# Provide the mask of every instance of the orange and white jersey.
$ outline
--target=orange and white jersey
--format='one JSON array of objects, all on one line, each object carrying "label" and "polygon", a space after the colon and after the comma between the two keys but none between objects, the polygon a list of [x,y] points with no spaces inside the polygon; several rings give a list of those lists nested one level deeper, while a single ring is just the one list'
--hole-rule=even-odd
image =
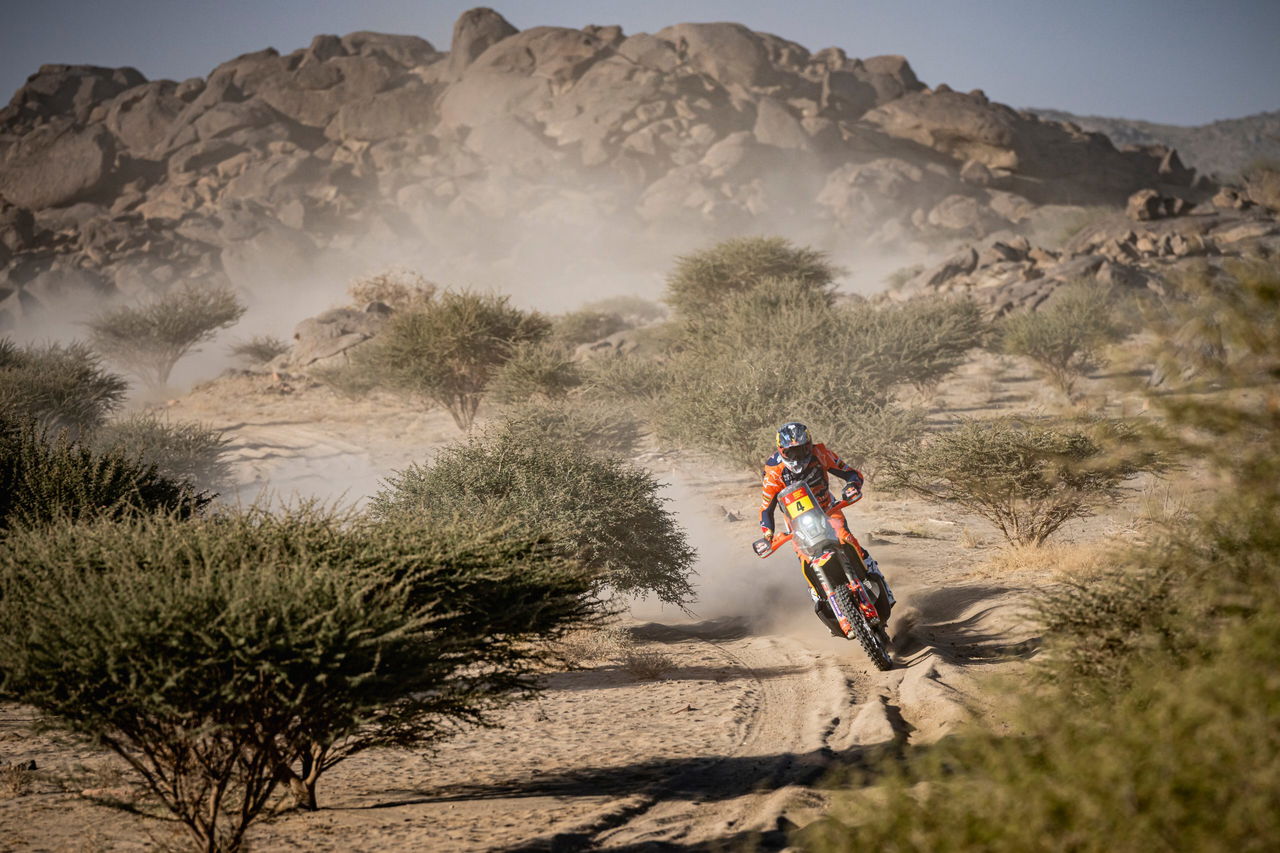
[{"label": "orange and white jersey", "polygon": [[761,528],[770,534],[774,528],[774,513],[780,492],[789,485],[802,481],[808,484],[824,510],[829,509],[834,502],[828,484],[828,474],[834,474],[861,488],[863,481],[861,473],[847,464],[823,444],[813,444],[813,451],[808,463],[798,471],[792,471],[784,462],[780,453],[775,453],[766,460],[763,471],[761,510]]}]

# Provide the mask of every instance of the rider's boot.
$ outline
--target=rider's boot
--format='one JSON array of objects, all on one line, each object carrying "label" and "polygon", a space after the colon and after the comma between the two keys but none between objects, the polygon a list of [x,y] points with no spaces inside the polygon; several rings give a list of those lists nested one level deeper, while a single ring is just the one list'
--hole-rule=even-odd
[{"label": "rider's boot", "polygon": [[868,577],[883,589],[885,598],[888,606],[883,616],[884,621],[888,622],[889,614],[896,603],[896,599],[885,577],[881,571],[876,560],[864,549],[862,555]]},{"label": "rider's boot", "polygon": [[828,603],[825,599],[820,599],[815,601],[814,607],[815,613],[829,630],[832,636],[844,639],[845,635]]}]

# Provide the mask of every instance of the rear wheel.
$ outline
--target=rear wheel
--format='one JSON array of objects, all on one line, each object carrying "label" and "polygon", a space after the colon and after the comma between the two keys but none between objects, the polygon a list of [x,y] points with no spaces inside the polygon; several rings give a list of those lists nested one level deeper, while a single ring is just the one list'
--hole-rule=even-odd
[{"label": "rear wheel", "polygon": [[846,587],[841,586],[834,590],[833,595],[836,604],[849,620],[854,634],[868,656],[876,667],[882,671],[891,669],[893,664],[888,651],[888,639],[882,630],[874,630],[855,603],[852,592]]}]

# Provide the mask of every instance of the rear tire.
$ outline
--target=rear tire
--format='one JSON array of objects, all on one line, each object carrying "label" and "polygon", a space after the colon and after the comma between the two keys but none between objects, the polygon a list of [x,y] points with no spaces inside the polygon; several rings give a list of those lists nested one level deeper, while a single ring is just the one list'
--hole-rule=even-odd
[{"label": "rear tire", "polygon": [[888,651],[887,636],[881,638],[882,631],[874,631],[854,601],[852,592],[846,587],[842,586],[833,591],[833,597],[837,605],[850,621],[855,636],[876,668],[882,671],[892,669],[893,664]]}]

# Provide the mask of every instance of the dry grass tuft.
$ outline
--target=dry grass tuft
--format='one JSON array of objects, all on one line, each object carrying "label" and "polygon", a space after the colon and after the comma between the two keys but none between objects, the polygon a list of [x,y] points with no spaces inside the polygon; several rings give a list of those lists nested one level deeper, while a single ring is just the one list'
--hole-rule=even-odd
[{"label": "dry grass tuft", "polygon": [[34,773],[26,764],[11,764],[0,768],[0,799],[8,799],[22,796],[31,792],[34,780]]},{"label": "dry grass tuft", "polygon": [[560,643],[560,654],[565,663],[574,668],[588,668],[604,664],[614,665],[639,680],[656,680],[676,667],[676,662],[669,656],[659,651],[640,648],[629,629],[618,625],[611,625],[603,628],[582,630],[569,635]]},{"label": "dry grass tuft", "polygon": [[1085,543],[1049,543],[1038,546],[1030,545],[1014,545],[997,551],[978,567],[979,572],[988,576],[1001,576],[1014,573],[1031,572],[1063,578],[1085,579],[1096,576],[1111,565],[1111,558],[1122,545],[1109,538]]},{"label": "dry grass tuft", "polygon": [[675,668],[675,661],[667,655],[659,651],[639,649],[633,649],[628,651],[617,661],[623,670],[639,680],[658,680],[669,671]]}]

